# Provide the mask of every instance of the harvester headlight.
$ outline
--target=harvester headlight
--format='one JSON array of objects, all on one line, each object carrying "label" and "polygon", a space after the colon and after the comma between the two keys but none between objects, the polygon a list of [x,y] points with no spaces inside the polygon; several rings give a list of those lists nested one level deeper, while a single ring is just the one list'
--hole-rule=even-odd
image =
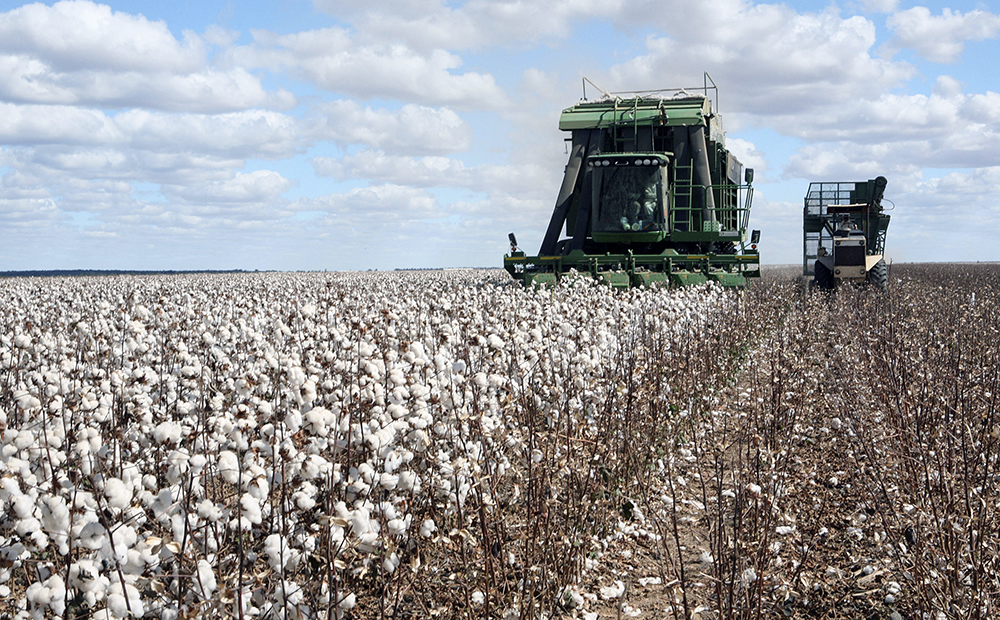
[{"label": "harvester headlight", "polygon": [[649,159],[645,159],[641,162],[644,163],[642,164],[647,166],[652,165],[653,161]]}]

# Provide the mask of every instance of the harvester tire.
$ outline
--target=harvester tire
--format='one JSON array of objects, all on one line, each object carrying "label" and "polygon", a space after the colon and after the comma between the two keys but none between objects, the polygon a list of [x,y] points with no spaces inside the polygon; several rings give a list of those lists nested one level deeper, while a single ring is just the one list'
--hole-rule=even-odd
[{"label": "harvester tire", "polygon": [[834,287],[834,280],[832,272],[824,265],[817,260],[814,264],[814,272],[813,289],[826,290],[832,290]]},{"label": "harvester tire", "polygon": [[867,275],[867,280],[869,284],[877,286],[883,291],[887,290],[888,278],[888,274],[887,265],[884,260],[879,260],[869,271]]}]

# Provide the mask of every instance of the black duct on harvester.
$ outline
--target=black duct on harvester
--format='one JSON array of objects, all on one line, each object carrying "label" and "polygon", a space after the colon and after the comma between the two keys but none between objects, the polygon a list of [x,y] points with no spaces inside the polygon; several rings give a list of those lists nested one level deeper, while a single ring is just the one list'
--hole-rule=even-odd
[{"label": "black duct on harvester", "polygon": [[[574,131],[572,149],[563,180],[550,221],[539,252],[540,256],[551,256],[557,254],[556,249],[563,226],[566,222],[575,196],[580,196],[580,202],[586,201],[588,208],[584,210],[577,206],[577,223],[583,220],[585,224],[589,219],[589,194],[585,192],[576,192],[577,187],[586,175],[581,175],[586,159],[597,146],[601,130],[596,129],[587,131]],[[574,234],[574,245],[578,235]],[[582,235],[586,236],[586,228]],[[582,249],[582,238],[580,244]]]},{"label": "black duct on harvester", "polygon": [[715,211],[716,207],[713,192],[711,188],[712,182],[704,126],[688,127],[696,185],[706,188],[701,192],[702,222],[716,222]]}]

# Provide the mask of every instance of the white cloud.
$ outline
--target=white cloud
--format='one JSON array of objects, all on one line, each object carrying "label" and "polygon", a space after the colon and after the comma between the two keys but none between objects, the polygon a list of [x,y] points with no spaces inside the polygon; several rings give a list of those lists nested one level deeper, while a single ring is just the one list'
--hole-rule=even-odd
[{"label": "white cloud", "polygon": [[[182,42],[175,39],[164,22],[150,22],[146,18],[113,11],[107,6],[81,0],[59,2],[50,7],[40,4],[30,4],[0,14],[0,98],[9,102],[116,107],[139,106],[152,109],[212,112],[244,109],[250,107],[291,107],[295,99],[288,91],[267,92],[256,77],[239,67],[221,70],[208,67],[208,46],[194,33],[186,32]],[[218,29],[211,29],[212,40],[224,40]]]},{"label": "white cloud", "polygon": [[311,136],[319,140],[331,140],[342,145],[361,144],[403,154],[441,154],[468,150],[472,143],[472,129],[456,112],[446,108],[433,108],[407,103],[397,110],[373,109],[346,99],[317,106],[318,115],[310,129]]},{"label": "white cloud", "polygon": [[782,125],[785,130],[809,142],[790,159],[785,171],[786,176],[810,178],[819,175],[843,174],[866,169],[880,169],[898,174],[912,174],[921,167],[938,168],[978,168],[1000,164],[995,146],[1000,139],[1000,94],[990,93],[971,95],[955,91],[954,80],[942,79],[942,89],[930,95],[903,95],[885,94],[875,101],[861,101],[842,107],[837,114],[812,125],[807,119],[788,117]]},{"label": "white cloud", "polygon": [[613,67],[599,82],[608,90],[687,86],[702,85],[700,70],[707,70],[720,86],[722,112],[747,112],[763,116],[787,114],[812,115],[899,85],[914,72],[909,65],[871,57],[870,52],[876,40],[875,24],[859,15],[843,19],[833,11],[799,14],[784,5],[755,5],[739,0],[719,0],[705,3],[683,3],[675,6],[676,12],[658,11],[660,25],[665,35],[652,36],[646,41],[647,52]]},{"label": "white cloud", "polygon": [[258,170],[247,173],[238,172],[231,178],[214,182],[201,186],[164,186],[163,191],[169,197],[175,199],[182,204],[195,205],[227,205],[270,204],[281,203],[281,194],[292,187],[293,183],[275,171]]},{"label": "white cloud", "polygon": [[264,67],[279,71],[287,71],[327,91],[362,98],[385,98],[429,105],[447,105],[465,108],[499,108],[507,104],[507,98],[491,75],[475,72],[455,73],[462,64],[461,57],[442,49],[419,52],[400,43],[359,44],[348,31],[338,28],[327,28],[280,36],[264,31],[253,31],[254,41],[251,45],[235,49],[232,54],[233,61],[242,65]]},{"label": "white cloud", "polygon": [[0,141],[7,144],[20,144],[76,146],[86,145],[92,147],[109,146],[161,153],[194,153],[229,158],[277,158],[291,156],[302,142],[301,129],[294,118],[276,112],[253,110],[213,115],[160,113],[141,110],[128,110],[112,117],[98,111],[68,106],[25,106],[0,103]]},{"label": "white cloud", "polygon": [[469,167],[459,160],[435,156],[417,158],[387,155],[380,151],[367,150],[338,159],[330,158],[315,158],[313,163],[317,173],[322,176],[331,176],[339,180],[356,179],[368,179],[375,183],[386,183],[419,187],[442,187],[461,188],[477,192],[533,199],[547,197],[550,189],[555,190],[555,183],[548,187],[551,174],[535,165],[485,165]]},{"label": "white cloud", "polygon": [[887,24],[894,34],[893,38],[887,46],[891,50],[906,48],[912,49],[925,58],[938,63],[951,63],[958,60],[968,41],[980,41],[996,37],[1000,29],[1000,15],[977,9],[964,14],[947,8],[943,9],[940,16],[934,16],[927,7],[919,6],[893,14],[887,20]]},{"label": "white cloud", "polygon": [[289,208],[300,212],[323,211],[340,216],[357,225],[370,225],[375,230],[389,222],[412,221],[443,217],[445,213],[436,199],[426,190],[390,184],[383,184],[370,187],[353,189],[348,192],[295,201]]},{"label": "white cloud", "polygon": [[232,158],[283,158],[292,155],[303,142],[299,122],[292,117],[273,111],[253,110],[211,115],[191,114],[166,114],[132,110],[115,116],[114,123],[129,137],[128,144],[135,148],[159,152],[190,152]]},{"label": "white cloud", "polygon": [[627,3],[622,0],[471,0],[453,8],[438,0],[376,0],[372,2],[360,3],[343,0],[313,0],[317,8],[330,14],[350,19],[365,40],[388,40],[403,41],[418,50],[449,49],[480,49],[491,46],[508,47],[522,47],[527,43],[548,42],[570,36],[574,22],[613,16]]},{"label": "white cloud", "polygon": [[862,0],[862,6],[866,12],[883,13],[891,13],[896,11],[899,4],[899,0]]},{"label": "white cloud", "polygon": [[0,15],[0,52],[44,58],[55,71],[63,72],[85,70],[192,72],[203,66],[206,55],[205,47],[195,35],[187,32],[183,43],[175,39],[164,22],[151,22],[141,15],[135,16],[112,11],[110,7],[83,0],[60,1],[51,6],[38,3],[25,5]]}]

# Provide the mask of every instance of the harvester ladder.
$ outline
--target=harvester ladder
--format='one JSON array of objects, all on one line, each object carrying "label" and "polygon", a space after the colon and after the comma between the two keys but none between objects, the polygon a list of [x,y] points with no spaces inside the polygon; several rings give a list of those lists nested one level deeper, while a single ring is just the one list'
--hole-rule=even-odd
[{"label": "harvester ladder", "polygon": [[[693,185],[694,163],[689,157],[686,164],[675,162],[673,169],[672,187],[673,187],[672,197],[674,204],[669,205],[671,217],[671,229],[678,229],[677,224],[686,224],[685,231],[695,231],[692,219],[694,190]],[[682,209],[674,208],[678,202],[687,206]]]}]

